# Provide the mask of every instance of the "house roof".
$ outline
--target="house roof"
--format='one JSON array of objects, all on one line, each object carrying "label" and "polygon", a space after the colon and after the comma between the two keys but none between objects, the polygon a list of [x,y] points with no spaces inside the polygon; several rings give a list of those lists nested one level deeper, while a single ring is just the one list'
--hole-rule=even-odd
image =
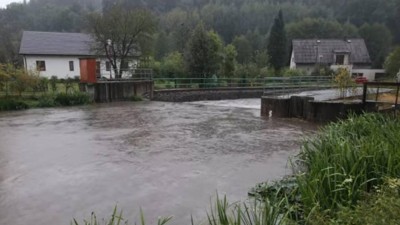
[{"label": "house roof", "polygon": [[89,34],[77,33],[46,32],[28,31],[24,31],[22,37],[19,53],[23,55],[60,55],[83,56],[91,56],[95,55],[93,51],[91,51],[91,47],[94,42],[93,38]]},{"label": "house roof", "polygon": [[350,63],[368,64],[371,63],[370,57],[364,39],[351,39],[347,40],[333,39],[304,39],[300,40],[296,39],[292,41],[292,47],[294,54],[294,59],[295,63],[300,64],[316,64],[314,63],[333,64],[334,62],[334,54],[346,53],[350,55]]}]

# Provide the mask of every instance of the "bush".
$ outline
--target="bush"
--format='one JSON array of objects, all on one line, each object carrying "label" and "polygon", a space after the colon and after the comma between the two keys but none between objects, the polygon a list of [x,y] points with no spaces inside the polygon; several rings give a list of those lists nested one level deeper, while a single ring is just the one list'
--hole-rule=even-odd
[{"label": "bush", "polygon": [[0,99],[0,109],[1,111],[12,110],[20,110],[27,109],[30,107],[25,102],[17,100],[11,99]]},{"label": "bush", "polygon": [[49,81],[51,88],[52,91],[55,92],[57,91],[57,86],[58,80],[57,76],[51,76],[50,80]]},{"label": "bush", "polygon": [[90,99],[88,94],[80,92],[76,92],[76,93],[69,94],[63,93],[58,93],[55,98],[55,103],[62,106],[69,106],[78,105],[82,105],[90,103]]},{"label": "bush", "polygon": [[140,96],[132,96],[130,99],[130,101],[135,101],[135,102],[139,101],[143,101],[143,98]]},{"label": "bush", "polygon": [[55,101],[55,96],[53,95],[44,95],[40,97],[39,97],[38,101],[38,105],[36,106],[41,107],[54,107],[58,105]]}]

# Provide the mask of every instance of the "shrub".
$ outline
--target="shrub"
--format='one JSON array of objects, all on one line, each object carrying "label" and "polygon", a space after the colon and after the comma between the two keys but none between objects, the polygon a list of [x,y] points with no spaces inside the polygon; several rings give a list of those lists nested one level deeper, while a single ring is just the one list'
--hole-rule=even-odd
[{"label": "shrub", "polygon": [[130,101],[135,101],[135,102],[139,101],[143,101],[143,98],[140,96],[132,96],[130,99]]},{"label": "shrub", "polygon": [[57,76],[51,76],[49,83],[50,83],[51,89],[54,93],[55,92],[57,91],[57,84],[58,80]]},{"label": "shrub", "polygon": [[41,107],[54,107],[58,105],[55,101],[55,95],[42,95],[42,96],[38,98],[38,105],[36,106]]},{"label": "shrub", "polygon": [[30,107],[25,102],[17,100],[11,99],[0,99],[0,110],[4,111],[9,110],[20,110],[27,109]]},{"label": "shrub", "polygon": [[35,86],[36,88],[39,81],[39,76],[36,72],[30,71],[26,72],[22,69],[19,69],[15,71],[15,72],[12,76],[13,81],[11,82],[11,86],[12,90],[16,91],[21,97],[22,93],[23,92],[29,90],[34,90],[35,92]]},{"label": "shrub", "polygon": [[62,106],[69,106],[78,105],[82,105],[90,103],[90,99],[88,95],[85,93],[80,92],[76,92],[71,94],[62,93],[58,93],[55,98],[55,103]]}]

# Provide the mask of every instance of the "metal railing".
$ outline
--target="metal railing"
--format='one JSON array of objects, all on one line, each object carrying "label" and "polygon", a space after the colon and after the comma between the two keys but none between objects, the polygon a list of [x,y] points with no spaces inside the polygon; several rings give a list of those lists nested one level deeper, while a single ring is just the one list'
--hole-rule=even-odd
[{"label": "metal railing", "polygon": [[393,109],[395,113],[400,109],[399,100],[400,86],[400,82],[367,82],[363,84],[363,91],[362,102],[365,108],[367,102],[375,102],[377,105],[379,111],[384,110]]},{"label": "metal railing", "polygon": [[223,88],[261,88],[265,91],[273,89],[307,88],[312,87],[332,87],[332,78],[324,76],[325,77],[313,76],[302,76],[300,77],[276,77],[254,78],[154,78],[155,86],[156,89],[200,89]]}]

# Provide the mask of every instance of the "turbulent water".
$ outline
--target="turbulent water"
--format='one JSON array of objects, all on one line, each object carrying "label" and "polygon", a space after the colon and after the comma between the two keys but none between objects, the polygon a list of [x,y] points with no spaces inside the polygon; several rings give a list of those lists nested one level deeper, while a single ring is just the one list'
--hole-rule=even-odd
[{"label": "turbulent water", "polygon": [[115,205],[124,210],[124,214],[131,222],[136,218],[141,206],[149,222],[153,222],[158,216],[174,216],[172,224],[184,225],[190,223],[190,214],[198,221],[203,218],[212,198],[218,193],[227,196],[230,201],[245,199],[248,190],[258,182],[278,178],[290,172],[287,166],[288,157],[298,153],[300,139],[304,133],[315,129],[314,125],[302,121],[259,118],[260,99],[216,101],[187,103],[172,103],[154,102],[102,104],[82,107],[50,109],[37,109],[19,112],[0,113],[0,224],[24,225],[29,224],[69,224],[72,218],[80,220],[90,217],[90,213],[94,211],[102,218],[110,215]]}]

